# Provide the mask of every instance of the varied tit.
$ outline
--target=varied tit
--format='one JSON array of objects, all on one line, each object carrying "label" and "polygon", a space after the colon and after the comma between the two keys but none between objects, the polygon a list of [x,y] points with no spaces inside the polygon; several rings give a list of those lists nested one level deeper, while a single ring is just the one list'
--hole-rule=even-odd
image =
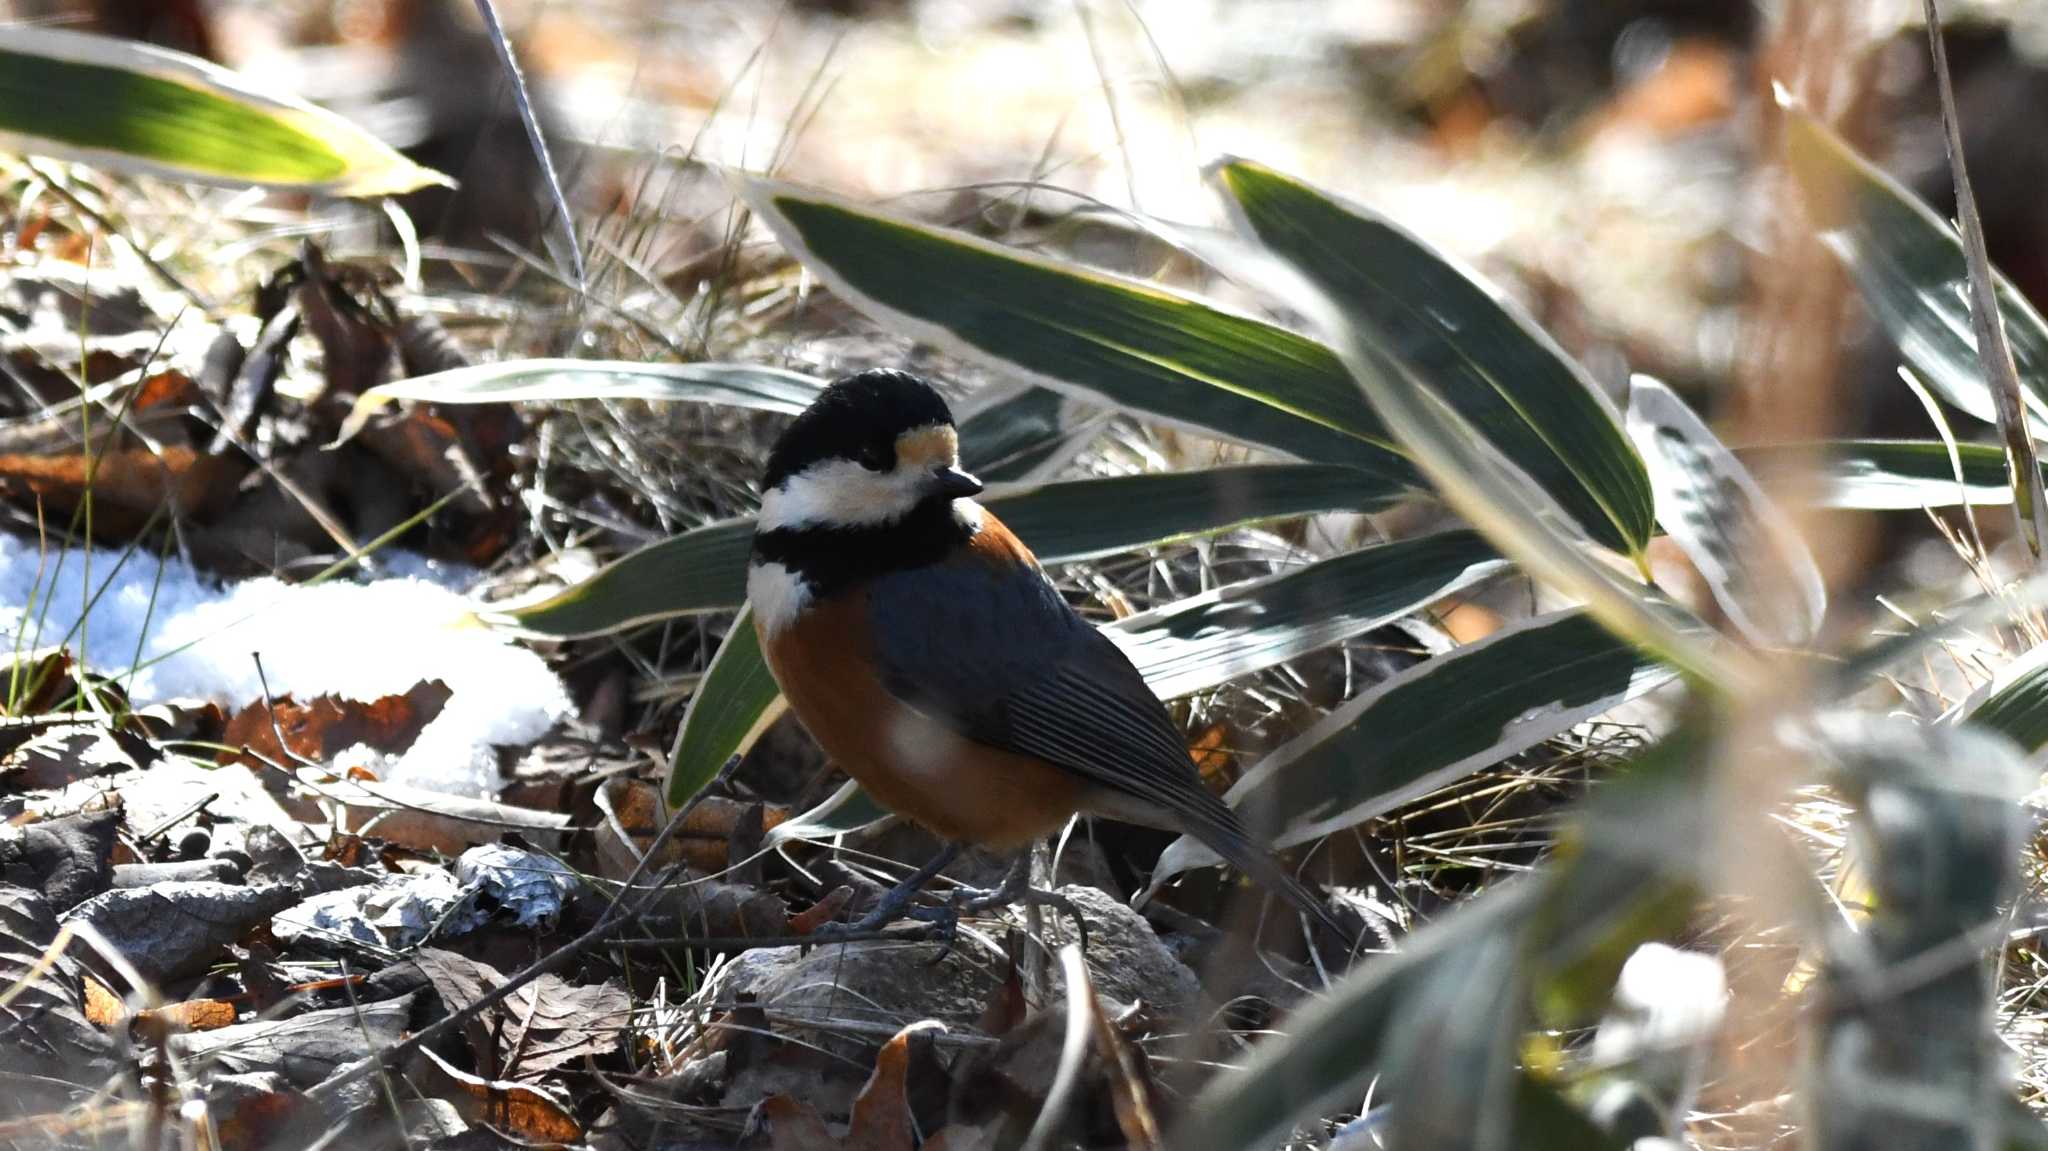
[{"label": "varied tit", "polygon": [[[870,930],[906,912],[916,891],[966,844],[1014,852],[1059,829],[1076,811],[1186,833],[1348,939],[1336,916],[1257,845],[1236,813],[1201,784],[1177,726],[1126,655],[1067,605],[1023,543],[973,498],[983,485],[960,468],[956,430],[947,404],[927,382],[904,372],[875,369],[832,383],[786,430],[769,454],[749,571],[748,594],[765,659],[794,713],[828,755],[882,805],[925,826],[949,845],[942,856],[897,887],[853,930]],[[970,910],[1031,896],[1020,866],[1000,890],[967,902]]]}]

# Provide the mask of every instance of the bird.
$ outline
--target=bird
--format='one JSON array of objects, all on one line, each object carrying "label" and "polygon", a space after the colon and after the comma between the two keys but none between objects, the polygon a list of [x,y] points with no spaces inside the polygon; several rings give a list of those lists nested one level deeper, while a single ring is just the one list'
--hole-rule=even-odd
[{"label": "bird", "polygon": [[[950,409],[932,383],[907,371],[872,368],[831,382],[780,434],[766,460],[746,588],[762,654],[791,711],[828,756],[880,804],[928,829],[946,846],[939,856],[900,883],[848,930],[865,932],[908,917],[952,924],[958,913],[1023,900],[1073,907],[1028,886],[1028,848],[1080,812],[1190,835],[1348,941],[1354,933],[1259,844],[1238,814],[1200,781],[1177,724],[1126,655],[1064,600],[1028,547],[975,498],[984,485],[960,466],[958,434]],[[918,889],[968,846],[1017,857],[1002,886],[937,910],[913,906]]]}]

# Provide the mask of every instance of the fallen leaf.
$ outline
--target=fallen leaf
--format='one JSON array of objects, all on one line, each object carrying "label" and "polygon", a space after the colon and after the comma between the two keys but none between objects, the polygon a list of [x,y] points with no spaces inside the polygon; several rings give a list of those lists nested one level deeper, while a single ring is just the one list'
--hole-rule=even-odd
[{"label": "fallen leaf", "polygon": [[835,888],[803,912],[790,917],[788,924],[789,933],[794,936],[808,936],[819,927],[836,920],[842,910],[852,901],[854,894],[853,887],[842,885]]},{"label": "fallen leaf", "polygon": [[900,1031],[883,1046],[878,1054],[874,1071],[854,1102],[844,1151],[915,1151],[913,1127],[907,1092],[907,1080],[911,1044],[916,1033],[936,1025],[928,1023],[914,1023]]},{"label": "fallen leaf", "polygon": [[113,874],[112,855],[121,815],[113,810],[67,816],[38,823],[0,826],[0,881],[43,893],[50,906],[65,910],[109,888]]},{"label": "fallen leaf", "polygon": [[110,1040],[86,1019],[82,970],[67,953],[38,973],[39,962],[58,937],[60,927],[47,904],[36,892],[0,884],[0,993],[12,997],[0,1010],[0,1074],[7,1079],[5,1110],[18,1114],[71,1105],[74,1086],[101,1084],[113,1069]]},{"label": "fallen leaf", "polygon": [[363,1059],[365,1052],[395,1045],[403,1038],[412,1011],[412,996],[394,999],[311,1011],[287,1018],[253,1021],[201,1032],[172,1035],[165,1041],[171,1054],[183,1060],[212,1060],[216,1066],[233,1073],[275,1072],[300,1089],[314,1087],[340,1067]]},{"label": "fallen leaf", "polygon": [[1024,952],[1026,943],[1022,932],[1013,926],[1007,933],[1005,952],[1007,961],[1005,976],[994,990],[978,1021],[978,1029],[985,1035],[1000,1037],[1010,1032],[1025,1020],[1029,1012],[1019,959]]},{"label": "fallen leaf", "polygon": [[203,518],[211,514],[232,492],[247,468],[224,457],[202,455],[187,445],[167,445],[155,450],[139,448],[104,451],[96,463],[84,451],[55,455],[0,454],[0,497],[32,510],[40,505],[46,517],[67,516],[82,504],[86,491],[91,490],[96,529],[123,536],[140,530],[167,501],[176,505],[183,514]]},{"label": "fallen leaf", "polygon": [[767,1151],[840,1151],[842,1145],[830,1132],[822,1120],[810,1106],[788,1095],[778,1094],[764,1099],[757,1105],[750,1127],[766,1131],[769,1137]]},{"label": "fallen leaf", "polygon": [[575,985],[549,973],[509,997],[501,1009],[509,1023],[501,1031],[500,1056],[511,1080],[528,1083],[563,1069],[581,1070],[587,1060],[605,1062],[623,1051],[621,1035],[632,1022],[632,1003],[625,989],[614,983]]},{"label": "fallen leaf", "polygon": [[64,915],[65,922],[80,921],[89,923],[147,979],[162,982],[198,972],[225,958],[225,947],[297,900],[295,893],[286,888],[252,888],[207,881],[183,882],[173,881],[137,889],[113,889],[84,902]]},{"label": "fallen leaf", "polygon": [[181,410],[201,401],[203,397],[194,381],[183,372],[173,370],[154,373],[143,380],[129,406],[130,416],[148,412],[159,407],[169,407]]},{"label": "fallen leaf", "polygon": [[20,791],[57,789],[86,778],[134,770],[155,757],[141,739],[94,723],[51,727],[33,737],[0,760],[0,787]]},{"label": "fallen leaf", "polygon": [[[655,785],[643,780],[616,776],[599,789],[595,800],[607,816],[596,835],[601,875],[619,879],[631,872],[646,847],[667,822],[668,812]],[[736,837],[752,834],[749,824],[751,803],[713,795],[700,802],[671,837],[658,864],[682,863],[706,874],[726,871]],[[787,807],[762,805],[759,824],[762,834],[791,817]],[[630,850],[619,841],[618,830],[623,829],[631,840]]]},{"label": "fallen leaf", "polygon": [[[278,696],[269,704],[259,702],[243,709],[229,721],[221,742],[248,751],[223,754],[220,762],[259,765],[258,755],[284,767],[301,760],[325,765],[341,752],[360,743],[387,754],[399,754],[409,749],[423,727],[439,715],[452,693],[443,681],[420,681],[403,695],[390,695],[366,702],[348,700],[332,695],[321,695],[301,705],[291,695]],[[281,748],[277,736],[281,730],[285,742]]]},{"label": "fallen leaf", "polygon": [[316,1106],[305,1094],[291,1090],[282,1076],[265,1073],[236,1074],[216,1073],[206,1077],[207,1105],[223,1151],[255,1151],[289,1145],[280,1139],[289,1126]]},{"label": "fallen leaf", "polygon": [[547,1093],[528,1084],[486,1080],[453,1067],[427,1047],[419,1052],[452,1090],[434,1092],[456,1104],[464,1119],[472,1123],[485,1124],[529,1141],[570,1144],[583,1142],[584,1131],[564,1106]]}]

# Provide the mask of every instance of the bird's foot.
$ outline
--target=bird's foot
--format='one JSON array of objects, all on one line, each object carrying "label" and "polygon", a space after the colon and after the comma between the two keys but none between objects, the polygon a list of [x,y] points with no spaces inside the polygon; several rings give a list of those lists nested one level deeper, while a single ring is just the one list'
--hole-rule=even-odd
[{"label": "bird's foot", "polygon": [[806,938],[807,943],[847,942],[866,938],[899,919],[923,921],[934,925],[934,934],[942,934],[949,940],[957,925],[957,914],[949,907],[918,906],[914,901],[925,885],[960,854],[959,844],[949,844],[931,861],[882,894],[876,904],[856,920],[826,923],[814,929]]},{"label": "bird's foot", "polygon": [[1000,886],[991,890],[955,889],[952,902],[963,912],[970,915],[1010,905],[1034,906],[1048,908],[1065,915],[1073,921],[1082,950],[1086,951],[1088,940],[1088,926],[1085,918],[1071,900],[1057,891],[1033,887],[1030,883],[1030,856],[1028,852],[1013,865]]}]

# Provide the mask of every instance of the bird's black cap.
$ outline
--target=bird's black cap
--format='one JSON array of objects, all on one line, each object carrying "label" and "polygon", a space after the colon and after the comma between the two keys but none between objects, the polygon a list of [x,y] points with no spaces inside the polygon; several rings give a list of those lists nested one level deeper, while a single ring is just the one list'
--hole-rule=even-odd
[{"label": "bird's black cap", "polygon": [[832,382],[783,433],[769,454],[763,488],[771,489],[817,462],[833,459],[880,459],[893,466],[895,441],[902,433],[925,426],[953,424],[950,410],[938,392],[925,380],[909,372],[875,368]]}]

